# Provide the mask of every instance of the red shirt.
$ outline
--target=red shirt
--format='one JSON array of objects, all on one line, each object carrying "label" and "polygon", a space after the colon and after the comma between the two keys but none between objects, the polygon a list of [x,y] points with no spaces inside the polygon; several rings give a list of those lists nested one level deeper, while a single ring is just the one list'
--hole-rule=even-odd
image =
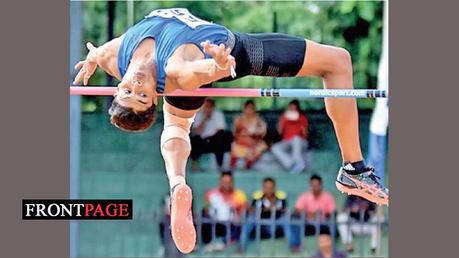
[{"label": "red shirt", "polygon": [[291,120],[287,120],[284,115],[280,118],[280,127],[282,135],[282,139],[285,140],[289,140],[296,136],[298,136],[304,139],[305,139],[307,135],[308,121],[305,115],[301,114],[300,113],[299,119],[294,121]]},{"label": "red shirt", "polygon": [[308,219],[315,219],[315,212],[322,211],[322,219],[329,215],[334,211],[336,207],[335,200],[332,194],[328,192],[322,192],[316,199],[311,192],[303,192],[297,200],[295,205],[295,209],[300,210],[305,210]]}]

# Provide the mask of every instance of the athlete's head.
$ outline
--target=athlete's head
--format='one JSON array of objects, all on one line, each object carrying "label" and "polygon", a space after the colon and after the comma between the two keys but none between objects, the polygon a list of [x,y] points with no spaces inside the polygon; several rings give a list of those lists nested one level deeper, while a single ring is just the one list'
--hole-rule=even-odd
[{"label": "athlete's head", "polygon": [[111,123],[122,130],[132,132],[139,132],[144,131],[151,127],[156,118],[157,101],[156,82],[153,75],[146,66],[138,65],[130,65],[125,75],[122,80],[118,85],[112,104],[109,110]]}]

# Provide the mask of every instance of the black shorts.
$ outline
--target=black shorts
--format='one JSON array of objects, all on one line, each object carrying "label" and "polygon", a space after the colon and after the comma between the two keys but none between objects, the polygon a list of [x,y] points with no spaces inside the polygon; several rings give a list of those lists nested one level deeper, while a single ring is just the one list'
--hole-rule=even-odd
[{"label": "black shorts", "polygon": [[[306,42],[304,38],[278,33],[266,33],[252,34],[235,32],[230,34],[227,46],[232,48],[231,54],[236,58],[236,78],[228,77],[224,78],[218,81],[232,81],[250,75],[277,77],[295,77],[303,65],[306,48]],[[175,107],[185,110],[192,110],[200,108],[205,101],[205,97],[165,97],[166,101]],[[212,84],[202,86],[202,88],[207,88],[212,87]]]},{"label": "black shorts", "polygon": [[306,48],[306,42],[304,38],[278,33],[267,33],[251,34],[234,32],[235,44],[231,54],[236,58],[236,71],[237,77],[233,78],[229,77],[221,79],[220,81],[228,81],[237,79],[248,75],[252,75],[276,77],[292,77],[297,75],[303,65]]}]

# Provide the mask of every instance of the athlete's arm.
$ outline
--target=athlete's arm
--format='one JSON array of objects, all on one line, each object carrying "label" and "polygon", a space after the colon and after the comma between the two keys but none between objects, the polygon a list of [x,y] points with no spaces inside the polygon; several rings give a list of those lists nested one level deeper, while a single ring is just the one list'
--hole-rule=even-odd
[{"label": "athlete's arm", "polygon": [[75,65],[75,69],[80,69],[73,83],[76,84],[82,81],[86,86],[90,78],[94,73],[98,66],[110,75],[120,80],[121,78],[117,66],[118,50],[121,43],[122,36],[107,42],[101,46],[95,47],[92,43],[88,42],[86,45],[89,51],[87,55],[86,59],[79,62]]},{"label": "athlete's arm", "polygon": [[166,68],[166,72],[168,77],[175,80],[176,84],[182,89],[187,90],[194,90],[200,87],[200,86],[208,84],[231,75],[230,68],[236,65],[234,57],[230,55],[231,49],[229,48],[225,49],[224,45],[220,44],[219,46],[205,42],[203,45],[204,52],[213,57],[212,59],[186,60],[178,58],[169,63]]}]

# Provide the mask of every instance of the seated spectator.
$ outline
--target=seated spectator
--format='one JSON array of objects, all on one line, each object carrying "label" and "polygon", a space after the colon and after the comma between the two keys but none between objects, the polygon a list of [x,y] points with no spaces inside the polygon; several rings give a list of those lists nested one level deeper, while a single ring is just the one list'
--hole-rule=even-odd
[{"label": "seated spectator", "polygon": [[[330,229],[327,222],[335,211],[336,206],[334,197],[331,193],[323,191],[322,178],[318,175],[315,174],[310,177],[310,191],[305,192],[300,195],[296,202],[295,207],[294,217],[297,218],[303,213],[305,214],[306,223],[304,235],[308,236],[324,233],[329,233]],[[302,233],[300,231],[301,227],[298,225],[292,225],[291,232],[291,240],[290,245],[293,250],[298,250],[301,244],[300,242],[301,238],[300,237]],[[319,230],[321,232],[316,232],[316,223],[320,223]]]},{"label": "seated spectator", "polygon": [[371,249],[373,254],[375,254],[377,246],[377,225],[373,223],[377,221],[375,204],[367,200],[357,196],[351,195],[347,197],[343,212],[339,213],[337,217],[338,227],[342,242],[346,247],[349,253],[353,252],[353,246],[352,244],[353,234],[359,235],[366,234],[371,236]]},{"label": "seated spectator", "polygon": [[267,131],[267,126],[265,122],[261,117],[257,115],[255,104],[251,99],[244,104],[243,113],[235,118],[234,123],[234,141],[231,150],[231,168],[235,168],[239,159],[241,158],[245,160],[245,167],[248,169],[254,164],[267,149],[268,147],[263,139]]},{"label": "seated spectator", "polygon": [[278,126],[278,131],[282,138],[282,140],[276,143],[271,147],[271,151],[285,169],[289,170],[292,173],[301,173],[306,168],[306,153],[308,146],[307,135],[308,137],[308,119],[301,111],[299,101],[295,99],[289,103],[286,110],[279,119]]},{"label": "seated spectator", "polygon": [[258,191],[253,194],[253,199],[251,207],[249,209],[247,220],[245,225],[243,226],[240,241],[240,247],[242,251],[246,250],[249,240],[255,236],[256,219],[271,219],[274,215],[275,224],[269,225],[260,225],[260,238],[270,238],[273,232],[275,237],[280,237],[285,236],[289,238],[290,229],[286,223],[285,218],[285,212],[287,208],[286,196],[285,192],[276,190],[276,184],[273,178],[268,177],[263,180],[263,186],[262,191]]},{"label": "seated spectator", "polygon": [[348,256],[345,253],[335,250],[333,246],[333,241],[332,237],[328,234],[320,234],[318,238],[318,252],[312,257],[319,258],[327,258],[331,257],[338,258],[343,258]]},{"label": "seated spectator", "polygon": [[190,157],[192,161],[192,170],[195,171],[200,170],[198,160],[202,154],[209,153],[214,153],[216,158],[217,164],[220,170],[222,168],[224,153],[231,150],[231,143],[233,139],[231,131],[226,131],[226,122],[223,113],[215,108],[215,101],[208,98],[205,102],[202,109],[196,115],[191,138],[191,145],[192,147]]},{"label": "seated spectator", "polygon": [[[210,222],[204,222],[202,226],[202,239],[205,244],[210,243],[213,237],[212,223],[216,226],[215,231],[216,237],[223,237],[224,243],[228,244],[230,241],[237,241],[240,233],[240,226],[235,224],[233,222],[238,220],[247,207],[247,199],[244,192],[234,187],[234,180],[231,172],[222,172],[219,182],[219,186],[206,192],[205,197],[205,205],[203,211],[203,217],[213,220]],[[227,232],[228,228],[227,227],[229,221],[229,234]],[[227,233],[230,237],[230,239],[227,239]]]}]

